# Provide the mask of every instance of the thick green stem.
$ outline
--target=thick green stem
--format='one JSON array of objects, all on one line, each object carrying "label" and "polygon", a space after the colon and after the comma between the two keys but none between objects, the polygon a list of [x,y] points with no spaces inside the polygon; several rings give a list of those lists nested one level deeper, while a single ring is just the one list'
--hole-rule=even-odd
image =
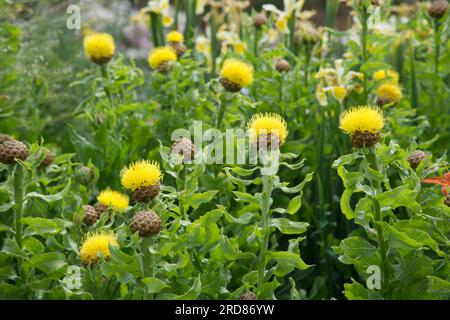
[{"label": "thick green stem", "polygon": [[[381,260],[381,266],[383,281],[383,286],[382,290],[386,299],[390,299],[390,274],[387,250],[382,227],[381,224],[383,222],[383,218],[379,202],[373,198],[374,220],[374,226],[376,231],[377,237],[378,249],[380,254]],[[371,147],[368,156],[368,160],[372,168],[377,171],[380,171],[380,168],[377,156],[375,147]],[[377,181],[373,184],[376,189],[377,193],[382,193],[382,185]]]},{"label": "thick green stem", "polygon": [[262,196],[261,217],[261,230],[263,239],[260,245],[260,251],[258,265],[258,286],[260,291],[265,282],[266,255],[270,233],[270,227],[269,223],[270,215],[271,197],[272,193],[274,180],[273,176],[262,176],[263,188]]},{"label": "thick green stem", "polygon": [[[219,102],[218,111],[216,120],[215,127],[220,130],[224,115],[226,107],[225,105],[226,101],[226,99],[222,99],[222,97]],[[226,94],[227,93],[223,94],[226,95]]]},{"label": "thick green stem", "polygon": [[[142,255],[141,266],[144,277],[149,277],[153,278],[154,276],[154,258],[152,254],[149,249],[153,247],[155,244],[155,240],[153,236],[152,236],[148,238],[143,238],[140,244],[140,250]],[[150,294],[146,293],[144,297],[147,300],[153,300],[153,294]]]},{"label": "thick green stem", "polygon": [[19,248],[22,249],[22,225],[21,220],[23,213],[24,191],[24,169],[21,164],[16,164],[14,170],[13,182],[14,198],[15,203],[14,210],[15,235],[16,241]]},{"label": "thick green stem", "polygon": [[295,31],[296,19],[296,15],[294,11],[289,19],[289,41],[289,48],[292,53],[294,53],[295,47]]},{"label": "thick green stem", "polygon": [[155,48],[160,46],[159,35],[159,21],[158,14],[151,12],[150,15],[150,19],[152,38],[153,44]]},{"label": "thick green stem", "polygon": [[110,103],[110,106],[113,107],[113,101],[111,93],[108,87],[109,77],[109,76],[106,63],[105,65],[104,63],[100,68],[103,81],[103,87],[107,97]]},{"label": "thick green stem", "polygon": [[441,45],[440,28],[440,24],[439,20],[434,19],[434,45],[435,49],[434,51],[435,55],[434,56],[434,60],[435,74],[438,75],[439,73],[439,65],[440,53]]}]

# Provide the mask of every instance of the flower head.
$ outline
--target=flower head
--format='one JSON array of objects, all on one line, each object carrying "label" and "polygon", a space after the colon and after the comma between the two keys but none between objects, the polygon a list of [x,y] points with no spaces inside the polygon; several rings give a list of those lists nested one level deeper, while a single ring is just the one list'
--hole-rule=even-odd
[{"label": "flower head", "polygon": [[172,31],[168,33],[166,38],[167,40],[167,42],[183,42],[184,38],[183,34],[175,30]]},{"label": "flower head", "polygon": [[249,136],[251,144],[257,142],[261,134],[265,134],[272,137],[274,136],[278,138],[279,145],[285,144],[284,143],[288,134],[287,125],[284,119],[280,115],[272,113],[264,113],[266,114],[259,113],[261,114],[256,114],[252,117],[247,126],[247,132]]},{"label": "flower head", "polygon": [[128,196],[119,192],[111,190],[112,189],[106,189],[99,194],[97,198],[98,202],[103,205],[112,209],[115,211],[122,212],[126,210],[128,208],[129,204],[129,200]]},{"label": "flower head", "polygon": [[175,51],[173,48],[169,47],[159,47],[150,52],[149,56],[148,57],[148,62],[151,68],[154,69],[160,68],[167,65],[167,63],[169,63],[177,60],[177,56]]},{"label": "flower head", "polygon": [[115,45],[113,37],[109,34],[105,33],[91,33],[84,38],[83,44],[85,53],[94,63],[99,64],[103,64],[109,62],[115,53]]},{"label": "flower head", "polygon": [[99,254],[101,254],[104,258],[106,260],[110,259],[110,254],[109,245],[113,246],[118,247],[118,243],[113,233],[106,231],[101,232],[89,233],[85,238],[81,247],[80,252],[80,256],[81,260],[84,265],[94,264],[99,261]]},{"label": "flower head", "polygon": [[384,118],[381,110],[377,107],[363,106],[358,106],[344,112],[340,115],[340,119],[339,128],[348,134],[352,134],[358,131],[363,132],[375,133],[379,131],[383,128],[384,124]]},{"label": "flower head", "polygon": [[158,163],[154,161],[142,160],[134,163],[129,166],[130,167],[123,168],[120,174],[121,176],[121,182],[124,188],[134,191],[139,188],[144,188],[158,185],[162,176],[160,168]]},{"label": "flower head", "polygon": [[236,92],[241,90],[241,89],[250,85],[253,81],[253,67],[245,62],[237,59],[227,59],[224,63],[221,71],[222,83],[227,90]]},{"label": "flower head", "polygon": [[394,84],[398,84],[399,82],[399,73],[393,70],[379,70],[373,74],[373,79],[377,81],[385,80],[389,80],[387,81]]},{"label": "flower head", "polygon": [[400,101],[402,97],[402,93],[400,88],[398,85],[392,84],[387,83],[382,85],[378,88],[376,92],[379,100],[380,100],[381,104],[392,103],[396,103]]}]

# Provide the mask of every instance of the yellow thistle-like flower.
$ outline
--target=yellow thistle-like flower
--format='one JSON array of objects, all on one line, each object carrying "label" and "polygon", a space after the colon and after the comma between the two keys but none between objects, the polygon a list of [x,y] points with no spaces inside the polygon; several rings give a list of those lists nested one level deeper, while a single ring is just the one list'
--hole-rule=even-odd
[{"label": "yellow thistle-like flower", "polygon": [[161,66],[166,64],[177,60],[177,56],[175,51],[173,48],[169,47],[159,47],[150,52],[149,56],[148,57],[148,62],[151,68],[154,69],[160,68]]},{"label": "yellow thistle-like flower", "polygon": [[162,176],[159,164],[154,161],[142,160],[132,164],[128,167],[123,168],[120,174],[121,176],[121,182],[124,188],[134,191],[139,188],[154,186],[158,184]]},{"label": "yellow thistle-like flower", "polygon": [[97,199],[99,203],[112,209],[115,211],[122,212],[126,210],[129,206],[129,197],[126,195],[116,191],[114,191],[110,189],[107,189],[103,191],[98,195]]},{"label": "yellow thistle-like flower", "polygon": [[393,70],[379,70],[373,74],[373,79],[377,81],[386,80],[391,83],[398,84],[399,82],[399,73]]},{"label": "yellow thistle-like flower", "polygon": [[374,133],[379,131],[383,128],[384,124],[384,118],[382,112],[378,107],[364,106],[358,106],[360,107],[355,107],[342,113],[340,116],[339,128],[348,134],[352,134],[356,132],[365,132]]},{"label": "yellow thistle-like flower", "polygon": [[271,113],[264,113],[266,114],[259,113],[261,114],[256,114],[252,117],[247,126],[247,132],[249,136],[251,143],[255,143],[260,135],[261,134],[265,134],[278,137],[280,146],[284,143],[286,139],[288,134],[287,125],[285,121],[279,114]]},{"label": "yellow thistle-like flower", "polygon": [[253,67],[245,62],[240,60],[231,58],[232,59],[227,59],[224,63],[221,71],[222,83],[227,90],[234,91],[238,91],[243,88],[249,86],[253,81]]},{"label": "yellow thistle-like flower", "polygon": [[97,64],[103,64],[109,62],[115,53],[115,45],[113,37],[109,34],[105,33],[89,33],[84,39],[83,44],[85,53],[89,58],[92,61]]},{"label": "yellow thistle-like flower", "polygon": [[402,93],[400,87],[396,85],[392,84],[383,84],[376,91],[378,98],[388,103],[396,102],[394,103],[396,103],[400,101],[402,97]]},{"label": "yellow thistle-like flower", "polygon": [[168,33],[166,38],[167,42],[183,42],[184,38],[183,34],[175,30]]},{"label": "yellow thistle-like flower", "polygon": [[110,259],[110,255],[109,244],[112,246],[118,247],[118,243],[113,233],[109,231],[105,231],[101,232],[88,233],[84,240],[80,250],[80,256],[81,260],[84,265],[94,264],[98,262],[101,254],[105,260]]}]

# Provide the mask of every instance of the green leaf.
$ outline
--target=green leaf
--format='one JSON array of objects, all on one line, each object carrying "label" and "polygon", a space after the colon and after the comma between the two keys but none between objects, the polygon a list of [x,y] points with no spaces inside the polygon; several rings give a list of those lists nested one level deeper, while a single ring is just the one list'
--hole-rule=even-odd
[{"label": "green leaf", "polygon": [[162,291],[164,289],[169,287],[166,283],[159,279],[150,277],[149,277],[142,279],[142,281],[146,286],[146,289],[147,293],[158,293]]},{"label": "green leaf", "polygon": [[37,239],[33,237],[28,237],[23,243],[23,245],[24,249],[31,253],[32,255],[36,255],[41,253],[43,252],[45,248],[43,244]]},{"label": "green leaf", "polygon": [[428,283],[428,287],[427,292],[432,295],[432,297],[437,299],[438,298],[443,300],[447,300],[450,299],[450,282],[446,280],[430,275],[431,276],[427,276]]},{"label": "green leaf", "polygon": [[233,191],[233,193],[236,197],[236,201],[240,202],[251,203],[259,203],[257,199],[252,195],[248,193],[236,191]]},{"label": "green leaf", "polygon": [[69,190],[71,185],[70,180],[66,183],[64,189],[57,193],[52,195],[45,195],[35,192],[28,193],[25,197],[25,199],[35,198],[39,198],[49,203],[53,202],[58,201],[64,198],[64,197]]},{"label": "green leaf", "polygon": [[194,209],[198,209],[203,203],[206,203],[212,200],[216,194],[217,194],[218,190],[210,190],[212,191],[208,191],[201,193],[195,193],[184,197],[184,204],[186,207],[190,206],[194,208]]},{"label": "green leaf", "polygon": [[276,184],[275,183],[275,187],[279,188],[284,192],[289,194],[302,192],[303,189],[306,183],[312,180],[314,174],[313,172],[306,175],[304,180],[299,184],[291,188],[287,187],[280,183]]},{"label": "green leaf", "polygon": [[291,252],[283,251],[276,251],[278,252],[269,251],[266,255],[266,259],[267,261],[274,260],[280,264],[285,266],[292,267],[302,270],[308,269],[311,265],[308,265],[301,259],[299,255]]},{"label": "green leaf", "polygon": [[3,247],[1,252],[17,257],[24,258],[28,257],[27,256],[18,246],[16,241],[11,239],[6,239],[3,244]]},{"label": "green leaf", "polygon": [[67,265],[64,254],[56,252],[50,252],[34,256],[30,260],[33,266],[45,273],[49,274],[62,268]]},{"label": "green leaf", "polygon": [[221,210],[222,211],[224,215],[226,220],[231,223],[242,224],[240,225],[245,225],[249,224],[252,220],[254,216],[254,214],[250,212],[246,212],[240,216],[239,217],[235,217],[230,214],[223,206],[219,205],[218,206],[219,210]]},{"label": "green leaf", "polygon": [[220,242],[214,250],[212,254],[212,256],[216,259],[220,261],[226,259],[224,260],[233,261],[243,259],[250,259],[255,257],[254,254],[247,252],[242,252],[236,248],[232,245],[229,238],[224,235],[223,235],[221,240]]},{"label": "green leaf", "polygon": [[303,195],[301,194],[300,194],[291,199],[286,210],[286,213],[293,215],[294,214],[299,210],[302,204],[302,199]]},{"label": "green leaf", "polygon": [[253,180],[246,180],[238,178],[232,175],[230,171],[231,169],[228,167],[224,169],[227,176],[231,181],[231,182],[235,184],[247,186],[253,183]]},{"label": "green leaf", "polygon": [[375,196],[375,197],[380,203],[381,209],[385,208],[394,209],[400,207],[406,207],[418,213],[422,211],[421,207],[416,201],[417,192],[413,190],[409,189],[405,186],[400,186],[393,189],[382,193]]},{"label": "green leaf", "polygon": [[0,232],[13,232],[14,230],[9,226],[4,224],[0,224]]},{"label": "green leaf", "polygon": [[281,233],[286,234],[299,234],[304,233],[307,229],[309,225],[308,223],[304,222],[298,222],[292,221],[286,218],[273,218],[275,219],[271,219],[270,224],[271,227],[276,227]]},{"label": "green leaf", "polygon": [[26,231],[25,233],[28,235],[35,234],[41,234],[39,235],[48,234],[57,234],[62,231],[61,230],[57,223],[56,223],[50,219],[43,218],[37,217],[24,217],[26,218],[21,218],[21,223],[22,223],[29,226]]},{"label": "green leaf", "polygon": [[337,258],[343,263],[348,264],[356,264],[360,263],[368,264],[367,260],[368,261],[373,261],[373,259],[377,253],[377,248],[364,239],[359,237],[350,237],[341,241],[339,247],[335,250],[341,255]]}]

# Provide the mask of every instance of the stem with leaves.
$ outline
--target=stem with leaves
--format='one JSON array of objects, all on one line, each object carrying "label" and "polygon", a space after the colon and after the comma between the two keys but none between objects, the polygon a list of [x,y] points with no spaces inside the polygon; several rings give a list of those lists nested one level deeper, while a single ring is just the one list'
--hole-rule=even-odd
[{"label": "stem with leaves", "polygon": [[[389,264],[387,256],[387,250],[382,227],[383,217],[381,211],[380,203],[376,199],[372,198],[374,213],[374,226],[376,231],[377,237],[378,248],[381,258],[381,266],[383,277],[383,287],[384,297],[388,299],[390,298],[390,279]],[[376,153],[376,147],[374,146],[369,149],[368,160],[369,163],[372,168],[377,171],[381,171]],[[373,183],[377,193],[381,193],[382,189],[381,185],[377,180]]]},{"label": "stem with leaves", "polygon": [[439,73],[439,61],[440,57],[441,41],[441,31],[440,33],[441,28],[441,24],[439,20],[434,18],[433,22],[434,30],[434,63],[435,73],[438,77]]},{"label": "stem with leaves", "polygon": [[270,227],[269,223],[270,215],[270,208],[272,200],[271,196],[272,194],[274,182],[274,176],[262,175],[263,189],[262,193],[261,216],[262,241],[260,245],[260,250],[258,262],[258,286],[260,291],[265,282],[266,255],[270,233]]},{"label": "stem with leaves", "polygon": [[24,167],[20,164],[15,164],[13,172],[13,180],[14,202],[15,202],[14,209],[15,236],[18,247],[22,250],[22,226],[21,219],[23,215],[24,190]]},{"label": "stem with leaves", "polygon": [[[154,247],[155,243],[155,237],[153,236],[149,236],[151,237],[143,238],[139,244],[142,257],[141,265],[144,276],[145,277],[149,277],[153,278],[154,276],[154,259],[153,254],[149,251]],[[149,300],[153,300],[153,294],[149,294],[147,292],[144,297],[144,299]]]}]

